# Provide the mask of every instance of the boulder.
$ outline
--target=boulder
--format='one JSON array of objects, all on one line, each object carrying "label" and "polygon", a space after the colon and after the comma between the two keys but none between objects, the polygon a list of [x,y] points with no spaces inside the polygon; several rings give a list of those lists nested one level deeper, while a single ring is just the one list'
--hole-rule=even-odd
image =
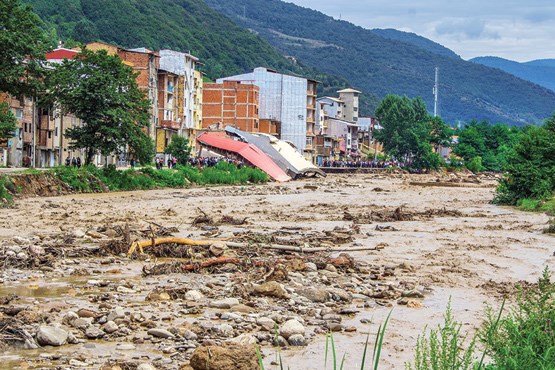
[{"label": "boulder", "polygon": [[229,343],[222,346],[206,346],[198,347],[194,352],[191,358],[190,363],[191,369],[197,370],[260,370],[254,345],[245,346],[235,343]]},{"label": "boulder", "polygon": [[282,286],[282,285],[275,281],[270,281],[263,284],[259,285],[254,288],[254,292],[260,295],[269,296],[279,298],[288,298],[288,295],[286,291]]},{"label": "boulder", "polygon": [[282,336],[286,339],[290,339],[288,338],[293,335],[298,334],[304,335],[305,333],[305,329],[303,325],[296,320],[295,319],[291,319],[286,322],[279,328],[279,332],[281,336]]},{"label": "boulder", "polygon": [[67,342],[68,336],[68,332],[60,328],[52,326],[40,326],[38,330],[36,335],[36,339],[39,345],[43,346],[48,345],[55,346],[59,346],[63,345]]}]

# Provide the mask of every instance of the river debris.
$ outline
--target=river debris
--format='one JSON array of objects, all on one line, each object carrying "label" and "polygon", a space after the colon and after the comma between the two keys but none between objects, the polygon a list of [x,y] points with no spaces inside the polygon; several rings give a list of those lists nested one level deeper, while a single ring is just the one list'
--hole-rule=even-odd
[{"label": "river debris", "polygon": [[397,207],[393,209],[385,208],[368,212],[353,213],[350,211],[345,210],[343,216],[343,220],[352,221],[361,224],[377,222],[387,222],[410,221],[431,219],[435,217],[464,217],[465,215],[461,212],[457,210],[450,210],[445,208],[441,209],[430,209],[423,211],[411,211],[407,210],[403,207]]}]

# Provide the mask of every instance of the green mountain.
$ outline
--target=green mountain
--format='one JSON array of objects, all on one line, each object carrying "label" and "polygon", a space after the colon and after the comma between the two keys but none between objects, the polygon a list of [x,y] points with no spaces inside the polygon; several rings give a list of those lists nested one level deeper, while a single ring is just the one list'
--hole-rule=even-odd
[{"label": "green mountain", "polygon": [[385,38],[374,32],[343,21],[336,20],[319,12],[277,0],[205,0],[210,6],[235,20],[240,25],[249,29],[272,44],[285,55],[292,56],[306,64],[324,72],[345,77],[355,87],[382,97],[388,93],[423,97],[430,109],[433,105],[434,69],[440,67],[440,114],[449,123],[474,119],[515,124],[538,123],[550,115],[555,108],[555,92],[520,79],[502,71],[462,60],[415,44],[414,40]]},{"label": "green mountain", "polygon": [[394,29],[372,29],[372,32],[387,39],[395,40],[414,45],[431,52],[437,54],[457,59],[461,57],[451,50],[447,48],[442,45],[431,40],[413,33],[405,32]]},{"label": "green mountain", "polygon": [[[204,65],[202,69],[210,79],[215,79],[223,76],[247,72],[258,66],[265,66],[282,72],[300,75],[321,81],[321,93],[328,93],[350,85],[346,79],[319,72],[313,68],[286,58],[272,46],[256,35],[242,28],[230,19],[210,7],[202,0],[21,0],[31,5],[44,22],[44,26],[53,40],[73,40],[79,42],[102,41],[129,48],[144,47],[154,50],[171,49],[188,52],[199,57]],[[377,97],[367,96],[363,105],[376,104]]]},{"label": "green mountain", "polygon": [[555,59],[549,59],[537,60],[521,63],[497,57],[488,56],[486,57],[479,57],[471,59],[470,61],[479,64],[494,68],[497,68],[525,80],[532,82],[549,89],[555,91]]}]

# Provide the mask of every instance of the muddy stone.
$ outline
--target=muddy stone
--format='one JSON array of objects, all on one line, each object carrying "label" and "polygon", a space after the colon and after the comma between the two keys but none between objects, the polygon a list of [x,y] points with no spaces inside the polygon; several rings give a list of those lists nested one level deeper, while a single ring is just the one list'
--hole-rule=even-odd
[{"label": "muddy stone", "polygon": [[221,346],[209,346],[197,348],[193,354],[190,361],[190,366],[195,370],[259,370],[259,366],[254,346],[245,346],[234,343]]},{"label": "muddy stone", "polygon": [[305,333],[305,329],[303,325],[296,320],[292,319],[284,323],[279,329],[280,334],[285,338],[287,339],[291,336],[295,334],[299,334],[304,335]]},{"label": "muddy stone", "polygon": [[42,346],[48,345],[55,346],[60,346],[64,345],[67,341],[68,337],[68,332],[60,328],[55,327],[51,326],[40,326],[37,332],[36,337],[37,342]]},{"label": "muddy stone", "polygon": [[327,290],[323,289],[318,289],[308,288],[310,289],[305,289],[297,290],[297,292],[296,293],[308,299],[313,302],[318,302],[323,303],[329,300],[330,296]]},{"label": "muddy stone", "polygon": [[288,296],[287,292],[282,286],[282,285],[275,281],[270,281],[263,284],[259,285],[254,288],[255,293],[266,296],[274,297],[279,298],[287,298]]}]

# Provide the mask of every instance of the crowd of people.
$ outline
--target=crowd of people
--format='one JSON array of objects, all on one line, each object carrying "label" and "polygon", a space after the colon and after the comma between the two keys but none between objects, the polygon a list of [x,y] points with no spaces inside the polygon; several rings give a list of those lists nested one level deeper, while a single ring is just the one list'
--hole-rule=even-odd
[{"label": "crowd of people", "polygon": [[400,163],[396,161],[386,160],[331,160],[323,160],[321,167],[328,168],[332,167],[337,168],[382,168],[397,167],[401,167]]},{"label": "crowd of people", "polygon": [[65,165],[68,167],[70,166],[80,168],[82,164],[81,158],[79,157],[73,157],[71,158],[68,156],[65,161]]},{"label": "crowd of people", "polygon": [[177,164],[177,160],[175,157],[171,157],[171,155],[165,162],[164,158],[158,157],[156,157],[155,161],[155,165],[157,169],[162,169],[167,163],[167,167],[170,169],[175,168]]},{"label": "crowd of people", "polygon": [[224,161],[228,163],[237,165],[238,169],[244,166],[244,162],[242,161],[227,157],[189,157],[188,164],[195,167],[212,167],[218,164],[219,162]]}]

